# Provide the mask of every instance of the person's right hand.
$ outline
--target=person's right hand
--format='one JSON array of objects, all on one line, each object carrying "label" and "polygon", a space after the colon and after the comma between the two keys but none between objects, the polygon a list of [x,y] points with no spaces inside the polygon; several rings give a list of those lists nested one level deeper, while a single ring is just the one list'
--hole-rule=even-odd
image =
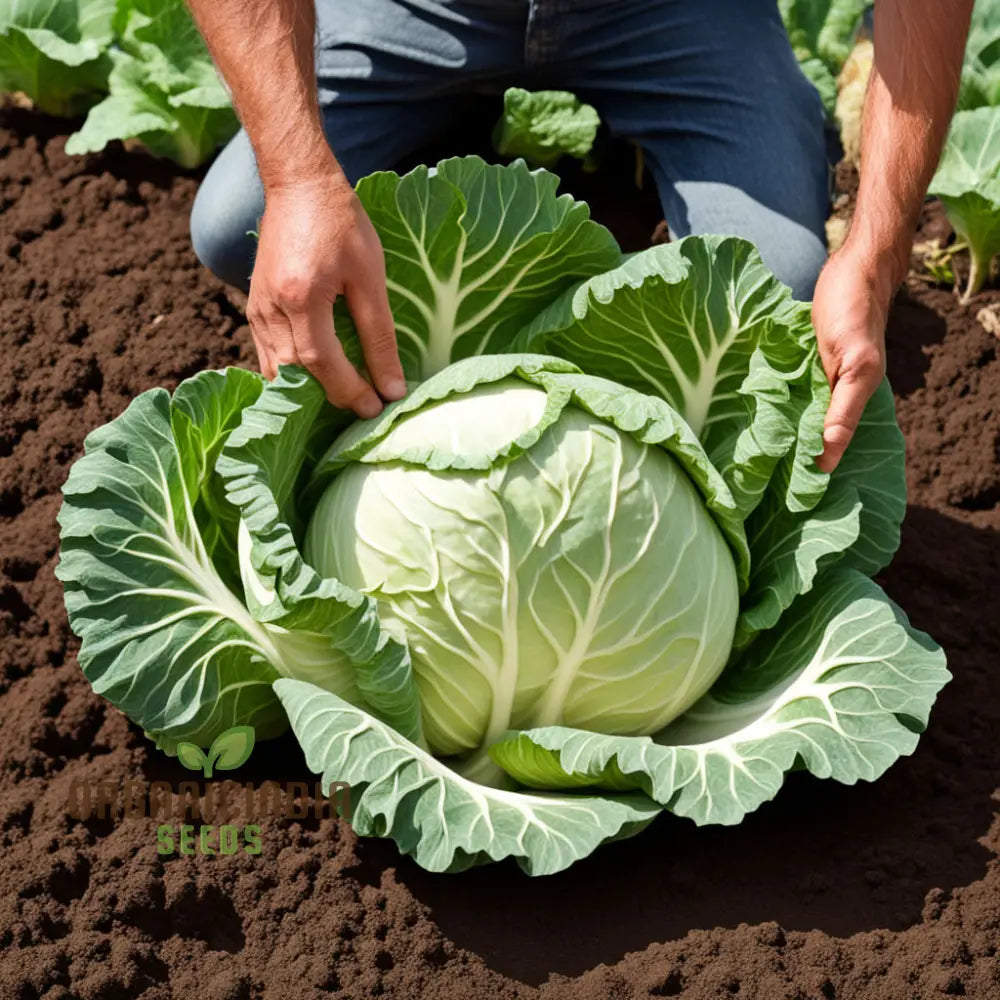
[{"label": "person's right hand", "polygon": [[[323,386],[331,403],[367,419],[380,413],[383,403],[404,397],[406,387],[397,349],[393,320],[388,302],[383,250],[374,228],[346,178],[339,171],[268,189],[246,312],[264,377],[274,378],[279,364],[299,364],[311,372]],[[375,388],[368,384],[348,360],[333,328],[333,302],[344,295],[358,332],[365,363]]]}]

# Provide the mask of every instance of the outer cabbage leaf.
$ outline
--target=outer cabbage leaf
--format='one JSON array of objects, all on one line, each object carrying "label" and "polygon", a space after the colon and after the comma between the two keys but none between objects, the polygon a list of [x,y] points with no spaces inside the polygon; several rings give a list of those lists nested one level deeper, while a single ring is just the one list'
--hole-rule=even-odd
[{"label": "outer cabbage leaf", "polygon": [[809,593],[798,599],[783,617],[779,629],[762,635],[724,674],[706,697],[656,737],[614,737],[556,726],[517,733],[492,748],[491,755],[507,772],[528,786],[638,788],[675,813],[703,823],[734,824],[777,793],[786,772],[800,762],[813,774],[847,783],[878,778],[898,757],[912,752],[937,694],[949,678],[943,652],[926,635],[911,628],[903,612],[870,580],[854,570],[836,568],[823,574]]},{"label": "outer cabbage leaf", "polygon": [[[600,273],[620,262],[620,250],[609,232],[589,218],[589,207],[567,195],[556,196],[558,177],[544,170],[530,171],[521,160],[507,166],[489,165],[475,156],[441,161],[433,171],[421,166],[402,177],[390,172],[376,173],[358,182],[358,196],[378,232],[385,252],[388,294],[406,377],[420,381],[464,356],[509,351],[518,332],[535,314],[580,278]],[[336,328],[354,362],[362,361],[356,331],[345,305],[337,305]]]},{"label": "outer cabbage leaf", "polygon": [[6,0],[0,9],[0,91],[23,91],[41,110],[54,115],[70,116],[80,113],[97,100],[105,89],[111,64],[106,54],[113,38],[112,25],[116,4],[114,0]]},{"label": "outer cabbage leaf", "polygon": [[639,792],[619,795],[574,795],[518,792],[486,787],[464,778],[378,720],[340,698],[304,682],[282,679],[274,684],[312,771],[321,775],[324,791],[335,781],[349,783],[351,790],[351,824],[358,834],[393,838],[403,853],[412,855],[420,866],[432,871],[459,871],[480,863],[512,857],[532,876],[557,872],[591,853],[600,843],[635,834],[656,817],[661,808]]},{"label": "outer cabbage leaf", "polygon": [[226,109],[230,108],[230,98],[218,75],[200,33],[183,0],[130,0],[120,8],[119,47],[142,63],[147,83],[169,97],[172,106]]},{"label": "outer cabbage leaf", "polygon": [[541,351],[568,358],[585,370],[667,400],[692,428],[730,488],[744,517],[759,503],[780,458],[788,453],[796,454],[785,500],[793,510],[813,507],[825,489],[827,477],[815,470],[812,459],[822,450],[822,422],[828,395],[825,380],[817,376],[815,342],[806,307],[791,300],[789,291],[772,276],[751,244],[734,237],[691,237],[633,255],[617,267],[576,285],[536,317],[518,339],[518,349]]},{"label": "outer cabbage leaf", "polygon": [[[235,543],[207,548],[198,525],[199,500],[214,489],[212,466],[206,460],[237,424],[243,410],[261,393],[261,377],[234,368],[225,373],[205,372],[180,385],[173,399],[161,388],[138,396],[121,416],[87,436],[85,456],[75,463],[62,492],[60,561],[56,575],[63,582],[71,626],[81,639],[80,664],[94,688],[170,749],[181,739],[207,747],[216,734],[236,724],[252,724],[261,738],[276,735],[286,727],[283,713],[270,688],[281,653],[225,581],[234,577],[237,569],[228,562]],[[232,522],[219,522],[218,532],[232,531]]]},{"label": "outer cabbage leaf", "polygon": [[852,567],[871,577],[889,564],[900,543],[900,530],[906,509],[905,446],[903,436],[896,422],[894,401],[888,381],[884,379],[867,405],[851,443],[831,479],[831,486],[850,485],[856,490],[862,503],[858,538],[845,552],[843,565]]},{"label": "outer cabbage leaf", "polygon": [[856,489],[848,483],[832,483],[819,504],[809,512],[792,512],[787,509],[778,490],[789,478],[789,461],[780,465],[776,479],[776,487],[753,512],[747,522],[748,542],[752,555],[750,585],[743,599],[734,647],[741,650],[758,632],[774,627],[797,596],[810,590],[820,569],[839,560],[859,538],[862,505]]},{"label": "outer cabbage leaf", "polygon": [[800,69],[818,93],[828,118],[832,118],[835,114],[838,90],[837,85],[837,76],[819,56],[797,53]]},{"label": "outer cabbage leaf", "polygon": [[[295,503],[295,489],[308,473],[317,441],[326,441],[345,416],[327,403],[321,384],[299,368],[283,366],[276,380],[266,385],[257,400],[243,411],[240,426],[231,434],[217,464],[230,503],[239,511],[242,527],[240,560],[249,610],[266,631],[300,647],[298,657],[287,656],[275,664],[280,675],[308,680],[358,702],[353,683],[369,709],[413,742],[422,743],[419,704],[407,649],[382,629],[374,601],[335,580],[322,578],[302,558],[292,527],[302,523]],[[315,650],[312,656],[303,648],[307,643]],[[353,679],[350,687],[345,686],[345,675]]]},{"label": "outer cabbage leaf", "polygon": [[930,186],[929,193],[939,198],[958,236],[968,244],[970,255],[970,272],[964,300],[978,291],[988,277],[991,261],[1000,251],[1000,108],[980,108],[975,110],[958,112],[954,117],[938,168]]},{"label": "outer cabbage leaf", "polygon": [[885,379],[864,410],[856,432],[823,497],[811,511],[792,511],[783,500],[792,471],[791,459],[783,460],[767,493],[745,523],[751,555],[750,586],[745,596],[734,646],[741,648],[759,631],[773,627],[797,596],[810,590],[818,572],[836,562],[872,575],[887,565],[898,546],[906,502],[904,441],[895,420],[892,393]]},{"label": "outer cabbage leaf", "polygon": [[568,155],[587,162],[601,121],[595,108],[580,101],[574,94],[563,91],[529,91],[512,86],[505,91],[503,113],[493,133],[493,145],[500,155],[512,157],[523,157],[534,166],[553,167],[563,155]]}]

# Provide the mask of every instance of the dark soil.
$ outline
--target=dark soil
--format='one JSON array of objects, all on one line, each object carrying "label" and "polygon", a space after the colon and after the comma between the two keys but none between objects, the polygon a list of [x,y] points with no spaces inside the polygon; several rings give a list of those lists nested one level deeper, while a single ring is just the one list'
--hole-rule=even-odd
[{"label": "dark soil", "polygon": [[[252,363],[249,338],[237,303],[199,267],[188,245],[187,216],[197,181],[133,153],[71,159],[62,152],[67,127],[21,110],[0,111],[0,875],[0,1000],[157,1000],[344,997],[439,998],[758,998],[762,1000],[918,1000],[943,996],[1000,998],[1000,819],[1000,673],[1000,342],[974,318],[1000,295],[989,291],[961,309],[950,291],[912,279],[894,307],[889,335],[890,368],[909,451],[910,504],[900,554],[882,581],[892,596],[946,647],[955,679],[945,690],[917,751],[876,784],[846,787],[795,774],[778,797],[736,828],[699,829],[666,815],[639,838],[608,847],[564,874],[534,881],[507,864],[456,876],[430,876],[383,842],[358,840],[340,820],[272,820],[264,823],[261,856],[160,858],[153,819],[72,819],[67,806],[73,781],[184,780],[189,776],[91,691],[79,670],[54,571],[60,486],[88,431],[118,414],[136,394],[156,384],[170,387],[203,367]],[[309,777],[293,740],[260,747],[239,775],[244,780]]]}]

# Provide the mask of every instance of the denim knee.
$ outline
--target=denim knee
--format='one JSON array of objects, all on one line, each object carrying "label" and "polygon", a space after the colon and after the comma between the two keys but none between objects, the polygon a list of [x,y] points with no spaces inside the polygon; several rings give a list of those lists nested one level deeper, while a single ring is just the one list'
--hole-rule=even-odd
[{"label": "denim knee", "polygon": [[220,154],[208,172],[197,193],[190,218],[190,230],[194,250],[200,261],[221,280],[248,291],[257,239],[251,234],[257,230],[263,210],[263,194],[251,148],[243,133],[239,133]]},{"label": "denim knee", "polygon": [[797,227],[786,234],[786,241],[781,254],[771,266],[768,257],[774,255],[768,253],[765,248],[760,249],[764,262],[769,265],[779,280],[790,287],[794,298],[803,301],[811,301],[819,274],[827,259],[827,249],[825,243],[812,232],[802,227]]}]

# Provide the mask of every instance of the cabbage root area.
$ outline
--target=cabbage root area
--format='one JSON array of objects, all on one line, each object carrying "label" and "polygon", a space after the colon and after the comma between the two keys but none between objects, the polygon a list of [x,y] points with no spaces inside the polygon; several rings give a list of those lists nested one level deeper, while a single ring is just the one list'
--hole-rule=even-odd
[{"label": "cabbage root area", "polygon": [[[427,172],[369,178],[362,194],[383,237],[403,361],[415,387],[404,403],[363,424],[332,411],[304,372],[288,368],[268,387],[252,374],[252,348],[237,300],[196,264],[186,229],[195,180],[138,153],[65,156],[65,124],[9,106],[0,121],[0,326],[5,362],[0,382],[0,995],[39,998],[474,997],[895,998],[1000,995],[1000,835],[997,821],[1000,625],[991,601],[1000,586],[999,294],[987,288],[967,304],[911,275],[890,317],[889,373],[841,470],[828,480],[811,466],[826,397],[806,318],[743,242],[715,238],[649,247],[658,216],[650,194],[629,191],[630,162],[617,185],[571,169],[561,198],[549,176],[458,158]],[[157,853],[158,817],[70,813],[74,789],[199,780],[173,757],[181,741],[207,748],[226,726],[252,724],[258,743],[233,780],[297,786],[291,815],[263,816],[260,854]],[[352,824],[311,809],[320,780],[352,785]],[[928,204],[919,238],[949,235],[940,207]],[[260,817],[236,803],[239,827]],[[350,318],[337,314],[350,353]]]}]

